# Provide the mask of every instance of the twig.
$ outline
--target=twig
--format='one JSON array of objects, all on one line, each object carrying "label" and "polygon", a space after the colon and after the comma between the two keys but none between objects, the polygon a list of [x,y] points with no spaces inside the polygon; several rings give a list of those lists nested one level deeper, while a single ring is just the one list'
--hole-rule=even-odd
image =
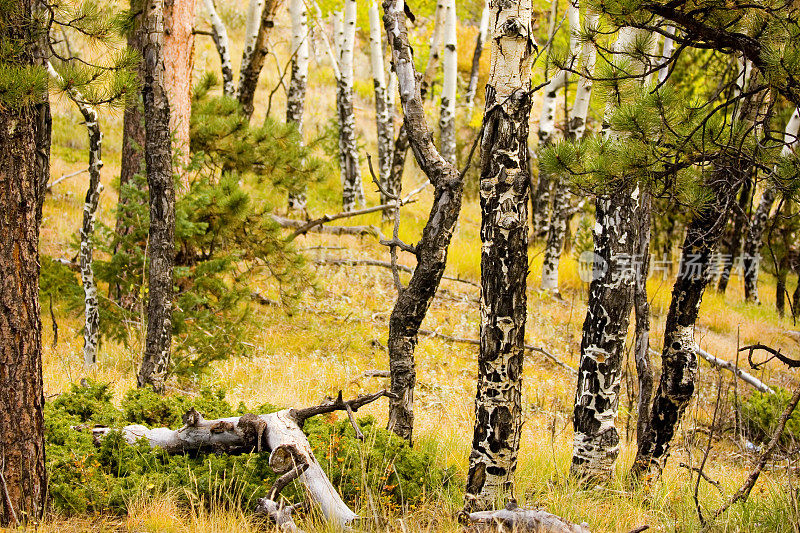
[{"label": "twig", "polygon": [[316,219],[309,221],[301,226],[292,233],[287,240],[290,241],[301,235],[306,233],[313,228],[335,220],[353,217],[391,209],[395,207],[395,203],[390,203],[366,208],[354,211],[342,212],[331,215],[326,214]]},{"label": "twig", "polygon": [[679,462],[679,467],[688,469],[695,472],[704,479],[710,484],[715,486],[722,494],[723,490],[719,481],[713,479],[704,472],[701,468],[690,466],[683,462]]},{"label": "twig", "polygon": [[56,185],[70,178],[81,174],[89,171],[89,167],[73,172],[69,174],[63,175],[58,179],[52,182],[47,185],[47,189],[50,190]]},{"label": "twig", "polygon": [[356,434],[356,438],[361,441],[364,441],[365,438],[363,433],[358,425],[356,420],[352,409],[349,404],[345,404],[345,408],[348,415],[349,420]]},{"label": "twig", "polygon": [[[380,229],[375,226],[322,226],[318,225],[307,230],[306,231],[336,235],[370,235],[382,237]],[[272,214],[270,215],[274,222],[282,227],[291,228],[300,228],[306,224],[305,222]]]},{"label": "twig", "polygon": [[[772,359],[777,359],[786,365],[791,368],[796,368],[800,367],[800,360],[789,358],[782,354],[780,350],[776,350],[763,344],[758,343],[756,344],[743,347],[738,351],[748,351],[748,358],[751,368],[758,369]],[[757,350],[765,351],[770,354],[772,356],[759,363],[755,363],[752,358],[753,354]]]},{"label": "twig", "polygon": [[352,400],[344,401],[342,395],[342,391],[339,391],[336,399],[328,399],[320,405],[310,407],[290,409],[289,414],[301,428],[304,421],[311,417],[339,410],[346,410],[350,409],[354,412],[365,405],[373,402],[382,397],[397,398],[394,394],[384,389],[373,394],[359,395]]}]

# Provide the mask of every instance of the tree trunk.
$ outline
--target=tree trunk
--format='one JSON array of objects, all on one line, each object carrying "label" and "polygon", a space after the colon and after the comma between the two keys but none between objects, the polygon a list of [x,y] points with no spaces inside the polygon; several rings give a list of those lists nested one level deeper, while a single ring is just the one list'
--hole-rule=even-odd
[{"label": "tree trunk", "polygon": [[493,32],[490,73],[486,88],[484,127],[482,140],[480,191],[482,216],[481,233],[481,311],[478,383],[475,405],[476,417],[465,499],[467,506],[476,509],[491,508],[498,499],[510,497],[513,486],[522,426],[522,378],[526,313],[526,295],[528,228],[527,208],[529,185],[527,166],[529,120],[531,105],[531,63],[536,46],[532,32],[532,8],[530,0],[492,4]]},{"label": "tree trunk", "polygon": [[737,208],[732,213],[733,222],[730,229],[730,234],[726,236],[724,250],[722,258],[723,262],[717,287],[717,291],[722,294],[726,292],[735,259],[741,253],[744,234],[743,228],[747,221],[747,208],[751,201],[752,197],[752,183],[751,179],[745,179],[742,185]]},{"label": "tree trunk", "polygon": [[445,0],[445,8],[443,32],[443,83],[442,87],[439,126],[440,130],[440,150],[443,157],[452,164],[456,164],[455,106],[458,71],[457,42],[457,21],[455,0]]},{"label": "tree trunk", "polygon": [[[50,159],[52,128],[52,119],[49,98],[44,98],[33,106],[36,112],[36,174],[39,180],[39,195],[36,216],[37,224],[41,226],[43,205],[45,200],[45,194],[50,178]],[[49,62],[51,45],[49,34],[44,31],[39,31],[34,37],[32,51],[35,65],[44,69]],[[42,0],[34,0],[32,6],[35,20],[42,21],[48,17],[51,7]]]},{"label": "tree trunk", "polygon": [[552,209],[551,221],[548,227],[547,239],[542,266],[541,279],[541,289],[558,295],[558,277],[560,257],[566,232],[566,226],[571,194],[568,189],[568,185],[559,181],[554,183],[555,190]]},{"label": "tree trunk", "polygon": [[[88,134],[89,146],[89,184],[84,203],[82,224],[80,232],[80,269],[85,301],[84,345],[84,364],[87,368],[96,364],[99,335],[99,313],[97,292],[92,265],[93,255],[93,238],[97,208],[102,187],[100,171],[103,165],[101,154],[102,133],[100,129],[96,110],[85,103],[82,95],[76,91],[68,89],[67,94],[77,106],[84,119]],[[62,78],[48,61],[48,71],[51,77],[61,83]]]},{"label": "tree trunk", "polygon": [[[633,298],[636,269],[632,268],[637,234],[636,208],[642,193],[637,185],[635,176],[629,176],[606,197],[599,196],[596,201],[596,214],[593,275],[589,290],[588,308],[583,327],[579,372],[574,411],[574,436],[571,475],[591,481],[601,481],[611,476],[613,465],[619,453],[619,435],[615,425],[618,409],[620,382],[626,337]],[[613,50],[619,54],[636,40],[638,31],[624,26],[620,31]],[[624,142],[604,119],[603,132],[614,142]],[[608,101],[606,111],[606,117],[612,111],[614,102]],[[644,65],[640,63],[634,65],[634,72],[641,73]]]},{"label": "tree trunk", "polygon": [[[289,6],[289,12],[291,20],[292,34],[292,68],[287,97],[286,122],[296,124],[302,140],[304,104],[306,93],[309,56],[309,33],[306,9],[304,0],[291,0]],[[307,204],[307,198],[305,189],[297,194],[290,194],[288,200],[288,206],[291,211],[306,212]]]},{"label": "tree trunk", "polygon": [[434,186],[433,204],[420,240],[414,248],[417,265],[407,287],[400,292],[390,318],[388,346],[392,393],[397,396],[390,401],[388,428],[410,442],[413,428],[413,398],[415,381],[414,352],[421,323],[433,299],[446,266],[447,252],[460,210],[463,186],[462,177],[456,168],[445,160],[436,150],[431,133],[426,123],[420,83],[418,83],[405,24],[404,3],[384,0],[384,22],[398,80],[408,140],[419,166]]},{"label": "tree trunk", "polygon": [[787,258],[784,253],[780,258],[776,267],[776,285],[775,302],[776,310],[780,318],[785,317],[785,298],[789,268]]},{"label": "tree trunk", "polygon": [[650,407],[653,393],[654,373],[650,356],[649,334],[650,328],[650,308],[647,291],[647,281],[649,273],[651,229],[652,199],[649,192],[645,192],[641,195],[636,216],[638,223],[633,265],[636,270],[633,299],[635,312],[634,355],[638,381],[637,408],[637,442],[641,443],[647,433],[647,426],[649,419]]},{"label": "tree trunk", "polygon": [[274,25],[275,14],[282,0],[250,0],[246,26],[245,45],[242,56],[237,97],[242,107],[242,111],[247,118],[251,117],[254,109],[254,98],[260,74],[268,51],[267,40],[270,30]]},{"label": "tree trunk", "polygon": [[[384,63],[383,42],[381,31],[381,20],[376,0],[372,0],[369,9],[370,39],[370,51],[371,65],[375,95],[375,100],[379,179],[383,189],[392,194],[397,194],[399,191],[391,178],[392,170],[394,139],[394,128],[393,119],[394,109],[389,106],[389,95],[386,80]],[[389,203],[391,199],[387,197],[381,192],[381,204]],[[389,211],[385,211],[384,216],[388,215]]]},{"label": "tree trunk", "polygon": [[683,245],[679,273],[673,288],[671,302],[665,325],[661,378],[653,403],[644,438],[640,439],[636,458],[631,472],[634,478],[653,480],[659,477],[667,458],[671,440],[694,391],[698,363],[693,331],[698,314],[704,290],[708,282],[712,256],[724,228],[723,221],[736,200],[736,192],[745,177],[746,162],[729,157],[719,164],[705,184],[706,188],[714,194],[713,202],[689,223]]},{"label": "tree trunk", "polygon": [[172,164],[171,136],[169,127],[170,107],[164,84],[165,71],[162,46],[164,29],[163,22],[163,0],[148,0],[145,15],[146,37],[144,44],[144,82],[143,91],[145,126],[145,153],[150,201],[150,227],[148,243],[149,263],[148,285],[147,328],[144,354],[137,381],[139,387],[150,386],[157,392],[162,393],[170,365],[174,251],[175,207],[174,182]]},{"label": "tree trunk", "polygon": [[353,78],[354,74],[353,65],[357,11],[357,0],[345,0],[344,12],[336,15],[337,53],[340,73],[340,77],[337,81],[337,92],[336,97],[339,122],[339,157],[342,187],[343,211],[350,211],[365,205],[362,180],[355,128],[355,120],[353,104]]},{"label": "tree trunk", "polygon": [[[663,63],[670,59],[674,51],[675,42],[673,38],[669,37],[665,37],[664,40],[661,53],[661,62]],[[670,69],[669,65],[665,65],[658,70],[658,83],[663,84],[667,78],[670,72]],[[664,29],[667,33],[672,34],[676,31],[674,26],[670,25],[666,25]]]},{"label": "tree trunk", "polygon": [[218,13],[215,5],[214,0],[203,0],[211,22],[213,32],[212,37],[220,59],[222,79],[223,83],[223,95],[230,97],[235,97],[236,89],[233,77],[233,70],[230,52],[230,43],[226,27]]},{"label": "tree trunk", "polygon": [[[763,235],[770,212],[776,197],[776,192],[774,188],[768,185],[762,195],[758,206],[750,222],[743,249],[744,290],[746,302],[759,303],[758,291],[759,257]],[[796,108],[785,128],[784,145],[781,155],[786,156],[791,153],[800,133],[800,109]]]},{"label": "tree trunk", "polygon": [[164,0],[164,26],[163,53],[165,68],[164,81],[170,107],[170,130],[174,136],[173,149],[183,165],[188,164],[190,156],[189,151],[189,132],[191,113],[191,100],[193,84],[194,46],[194,24],[196,0]]},{"label": "tree trunk", "polygon": [[467,106],[467,116],[471,117],[474,106],[474,100],[478,84],[480,69],[480,60],[487,36],[489,23],[490,9],[488,0],[485,0],[480,21],[473,54],[470,77],[465,97],[465,101]]},{"label": "tree trunk", "polygon": [[[0,497],[0,526],[13,527],[18,522],[38,521],[45,509],[46,483],[44,435],[40,313],[38,297],[39,260],[38,256],[40,199],[42,193],[42,160],[37,160],[37,141],[50,135],[40,130],[43,105],[49,100],[45,91],[39,105],[13,106],[0,106],[0,194],[0,282],[0,375]],[[8,7],[0,28],[0,39],[5,45],[19,47],[7,63],[12,68],[40,68],[36,50],[31,0],[17,0]]]}]

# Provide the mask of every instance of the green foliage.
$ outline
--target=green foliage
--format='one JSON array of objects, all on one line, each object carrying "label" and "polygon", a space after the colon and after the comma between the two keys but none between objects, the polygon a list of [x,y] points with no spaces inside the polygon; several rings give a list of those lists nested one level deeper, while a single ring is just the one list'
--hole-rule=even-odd
[{"label": "green foliage", "polygon": [[[741,405],[743,421],[749,438],[758,442],[768,442],[776,428],[781,413],[785,410],[791,396],[790,392],[782,388],[775,388],[775,394],[755,392],[743,401]],[[780,440],[781,444],[786,446],[800,442],[800,409],[796,408],[787,422],[784,432]]]},{"label": "green foliage", "polygon": [[[113,406],[107,385],[89,382],[86,387],[74,386],[71,391],[46,404],[45,417],[47,448],[46,453],[52,503],[56,510],[67,514],[93,512],[124,513],[130,501],[143,494],[170,490],[185,505],[223,506],[252,510],[256,498],[265,496],[275,477],[268,465],[269,454],[172,456],[144,444],[128,445],[119,432],[111,432],[96,445],[88,432],[72,429],[76,424],[112,424],[117,427],[132,423],[160,426],[179,427],[181,415],[193,407],[209,418],[241,414],[247,411],[243,404],[234,410],[224,399],[224,392],[204,390],[199,397],[171,396],[161,397],[147,390],[129,391],[118,409]],[[348,420],[336,421],[333,416],[310,418],[305,427],[316,456],[333,483],[351,506],[363,503],[368,491],[384,505],[395,508],[418,504],[429,498],[447,496],[460,484],[453,481],[453,471],[441,468],[434,447],[423,443],[412,448],[368,417],[358,422],[366,436],[365,443],[357,440]],[[302,491],[296,483],[281,494],[294,501],[303,500]],[[254,410],[260,414],[275,411],[275,407],[267,404]]]}]

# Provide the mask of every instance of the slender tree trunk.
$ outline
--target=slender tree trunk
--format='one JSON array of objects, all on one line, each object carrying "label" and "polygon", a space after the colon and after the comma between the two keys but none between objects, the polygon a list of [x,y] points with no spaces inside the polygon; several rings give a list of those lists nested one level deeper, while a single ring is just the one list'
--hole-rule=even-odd
[{"label": "slender tree trunk", "polygon": [[[38,297],[39,267],[39,224],[42,189],[42,159],[46,153],[37,153],[37,142],[50,134],[39,130],[48,123],[42,120],[42,106],[48,98],[45,91],[40,105],[0,106],[0,194],[0,284],[0,371],[0,494],[0,526],[14,527],[18,521],[26,522],[38,520],[44,511],[46,495],[45,447],[44,440],[41,327]],[[8,6],[0,30],[0,41],[19,50],[6,63],[12,68],[41,68],[34,41],[37,27],[33,22],[31,0],[18,0]]]},{"label": "slender tree trunk", "polygon": [[[100,171],[103,165],[101,153],[102,133],[100,129],[96,110],[85,103],[82,95],[76,91],[68,90],[68,95],[77,106],[84,119],[88,134],[89,146],[89,184],[84,203],[82,224],[80,232],[80,251],[79,258],[82,283],[84,290],[85,309],[84,338],[84,366],[90,367],[96,364],[99,338],[99,314],[97,290],[93,270],[93,241],[96,213],[102,188]],[[48,71],[51,77],[61,83],[62,79],[49,62]]]},{"label": "slender tree trunk", "polygon": [[780,258],[776,267],[776,285],[775,300],[776,310],[780,318],[785,317],[785,298],[789,268],[788,262],[784,253]]},{"label": "slender tree trunk", "polygon": [[[662,48],[661,57],[662,63],[671,58],[674,51],[674,47],[675,43],[673,38],[665,36]],[[670,72],[670,67],[667,65],[662,67],[658,71],[658,83],[663,84],[667,78]],[[672,34],[676,31],[673,25],[668,25],[664,27],[667,33]]]},{"label": "slender tree trunk", "polygon": [[478,84],[480,69],[480,60],[487,36],[489,23],[490,9],[488,0],[485,0],[480,21],[474,49],[470,77],[465,97],[465,101],[467,106],[467,116],[471,116],[474,108],[474,100]]},{"label": "slender tree trunk", "polygon": [[437,290],[446,265],[447,252],[460,210],[463,185],[462,177],[457,169],[443,158],[436,150],[430,130],[427,126],[421,91],[413,61],[405,23],[404,4],[402,0],[384,0],[384,22],[397,76],[404,116],[405,130],[417,162],[434,187],[433,204],[421,237],[414,249],[417,265],[407,287],[400,292],[390,318],[388,343],[391,380],[391,390],[398,398],[390,400],[388,428],[410,442],[413,428],[413,400],[415,380],[414,351],[420,326]]},{"label": "slender tree trunk", "polygon": [[[759,256],[763,234],[771,210],[776,197],[776,192],[773,187],[767,186],[762,195],[758,206],[750,222],[743,249],[744,290],[746,302],[759,303],[758,290]],[[781,155],[786,156],[791,153],[800,133],[800,110],[796,108],[785,128],[784,145]]]},{"label": "slender tree trunk", "polygon": [[191,114],[191,101],[193,81],[192,73],[194,62],[194,22],[196,6],[196,0],[164,0],[164,26],[163,53],[165,68],[165,86],[170,106],[170,130],[174,135],[173,149],[183,165],[189,163],[189,130]]},{"label": "slender tree trunk", "polygon": [[[532,225],[534,238],[542,238],[548,235],[552,203],[551,191],[554,187],[554,181],[541,164],[541,160],[539,158],[538,175],[538,183],[535,196],[532,200]],[[546,148],[554,141],[556,104],[558,92],[564,85],[567,74],[563,71],[559,71],[543,89],[542,107],[540,112],[538,136],[539,141],[538,148],[539,152]]]},{"label": "slender tree trunk", "polygon": [[[391,179],[391,172],[393,157],[394,137],[393,110],[388,103],[389,95],[386,80],[384,63],[383,42],[381,31],[381,20],[376,0],[372,0],[369,9],[370,39],[370,53],[375,99],[379,178],[384,190],[392,194],[399,193]],[[387,203],[391,200],[381,192],[381,204]],[[389,212],[384,212],[384,216],[388,216]]]},{"label": "slender tree trunk", "polygon": [[736,199],[736,192],[745,177],[745,161],[729,158],[715,169],[705,185],[714,195],[713,203],[699,214],[688,226],[683,246],[678,276],[673,287],[671,302],[665,325],[661,378],[652,406],[644,438],[639,439],[639,446],[631,474],[638,480],[653,480],[659,477],[668,456],[670,443],[685,410],[694,392],[698,363],[693,329],[698,316],[702,296],[709,279],[708,275],[714,250],[724,228],[724,220]]},{"label": "slender tree trunk", "polygon": [[353,78],[354,74],[353,65],[357,11],[357,0],[345,0],[345,11],[337,17],[340,21],[341,31],[336,33],[339,35],[338,50],[338,57],[340,77],[337,81],[337,105],[339,120],[339,153],[341,178],[343,191],[343,211],[351,211],[365,204],[355,128],[355,118],[353,104]]},{"label": "slender tree trunk", "polygon": [[242,56],[237,97],[242,107],[242,111],[246,117],[250,117],[254,109],[254,99],[259,77],[268,51],[267,40],[270,30],[274,25],[275,14],[282,0],[250,0],[247,19],[245,45]]},{"label": "slender tree trunk", "polygon": [[[36,171],[39,178],[39,189],[43,193],[39,195],[36,215],[37,223],[41,226],[42,216],[42,211],[45,198],[44,192],[47,188],[50,178],[50,159],[52,128],[52,119],[49,98],[45,98],[34,106],[36,113]],[[33,47],[34,64],[44,69],[49,62],[50,54],[50,35],[44,31],[38,31],[34,38]],[[34,0],[32,5],[36,20],[46,20],[49,15],[50,6],[42,0]]]},{"label": "slender tree trunk", "polygon": [[233,77],[233,70],[230,52],[230,43],[226,27],[216,9],[214,0],[203,0],[211,22],[213,32],[212,37],[220,59],[222,79],[223,83],[223,95],[230,97],[235,97],[236,89]]},{"label": "slender tree trunk", "polygon": [[475,406],[476,418],[465,499],[469,508],[490,508],[498,499],[510,497],[513,486],[522,426],[522,378],[526,313],[526,297],[529,177],[527,171],[529,120],[531,105],[531,63],[536,45],[532,30],[532,8],[530,0],[492,4],[493,32],[490,73],[486,88],[484,127],[481,150],[481,314],[479,368]]},{"label": "slender tree trunk", "polygon": [[724,252],[723,265],[717,287],[717,291],[722,294],[726,292],[733,266],[734,261],[742,250],[744,231],[744,227],[747,222],[747,208],[752,198],[752,179],[746,179],[742,185],[738,205],[732,214],[733,221],[730,229],[731,231],[725,240]]},{"label": "slender tree trunk", "polygon": [[[306,93],[309,58],[309,33],[306,8],[304,0],[290,0],[289,9],[292,31],[292,67],[287,97],[286,122],[296,124],[302,140],[304,104]],[[293,211],[306,212],[307,204],[307,198],[305,189],[297,194],[290,194],[288,200],[289,209]]]},{"label": "slender tree trunk", "polygon": [[541,289],[558,295],[558,277],[560,257],[566,232],[567,219],[570,206],[570,193],[566,183],[554,182],[555,190],[552,209],[551,221],[548,227],[547,239],[542,266],[541,281]]},{"label": "slender tree trunk", "polygon": [[147,322],[145,350],[137,381],[139,387],[150,386],[157,392],[163,392],[170,364],[173,287],[175,204],[174,182],[172,166],[171,136],[169,127],[170,107],[164,83],[165,68],[163,58],[163,0],[148,0],[145,15],[146,35],[144,45],[144,80],[143,93],[146,137],[145,142],[145,152],[150,200],[150,227],[148,245],[149,260]]},{"label": "slender tree trunk", "polygon": [[646,436],[653,390],[654,378],[654,372],[649,352],[650,308],[647,291],[647,281],[649,273],[651,228],[652,199],[649,192],[643,192],[640,197],[636,216],[638,223],[633,265],[636,270],[636,278],[634,282],[635,338],[634,355],[638,381],[637,408],[637,442],[641,442]]},{"label": "slender tree trunk", "polygon": [[[611,476],[613,465],[619,453],[619,435],[615,425],[618,409],[620,382],[626,337],[633,300],[633,287],[636,271],[631,264],[636,245],[636,209],[642,192],[636,184],[636,176],[630,176],[605,197],[599,196],[596,201],[596,215],[593,276],[589,290],[588,308],[583,327],[579,372],[574,411],[574,436],[571,475],[591,481],[599,481]],[[637,37],[638,30],[626,27],[621,29],[614,45],[615,52],[622,53]],[[602,131],[614,142],[624,142],[605,119]],[[639,73],[643,72],[643,65],[639,62],[633,70]],[[613,110],[613,102],[608,102],[606,116]]]},{"label": "slender tree trunk", "polygon": [[440,131],[440,144],[442,156],[451,163],[456,164],[455,106],[458,71],[457,44],[457,21],[455,0],[445,0],[445,5],[443,45],[443,80],[439,123]]}]

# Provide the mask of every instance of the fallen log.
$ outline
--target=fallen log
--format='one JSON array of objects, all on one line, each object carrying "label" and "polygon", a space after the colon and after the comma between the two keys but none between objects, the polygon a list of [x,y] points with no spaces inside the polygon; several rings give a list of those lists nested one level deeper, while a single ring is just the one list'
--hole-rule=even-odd
[{"label": "fallen log", "polygon": [[[353,400],[343,401],[341,391],[336,399],[329,399],[319,405],[305,408],[286,409],[274,413],[257,415],[249,413],[236,417],[206,420],[194,408],[183,416],[184,426],[176,430],[165,428],[150,428],[140,425],[124,426],[120,431],[127,442],[133,444],[144,438],[152,448],[160,448],[171,454],[194,453],[222,453],[231,455],[256,452],[270,453],[270,465],[278,474],[284,474],[276,482],[268,497],[259,501],[259,509],[273,519],[281,528],[292,533],[299,531],[291,518],[291,508],[278,505],[274,500],[282,488],[296,478],[305,486],[310,497],[319,507],[326,520],[338,527],[345,528],[358,517],[341,498],[316,459],[307,438],[302,429],[305,420],[316,415],[340,410],[347,411],[349,418],[359,408],[384,396],[391,397],[391,392],[384,390],[368,395],[360,395]],[[92,431],[96,441],[115,430],[105,427],[96,427]]]},{"label": "fallen log", "polygon": [[490,531],[509,531],[519,533],[590,533],[588,526],[585,522],[579,525],[568,521],[558,516],[539,509],[527,509],[519,507],[514,502],[510,502],[505,509],[464,513],[461,518],[469,533],[482,533]]},{"label": "fallen log", "polygon": [[[701,348],[697,347],[697,354],[712,365],[729,371],[746,383],[761,392],[770,394],[774,394],[774,390],[757,378],[741,369],[741,367],[737,368],[733,363],[716,357]],[[662,355],[651,348],[650,352],[654,355],[658,356]]]}]

